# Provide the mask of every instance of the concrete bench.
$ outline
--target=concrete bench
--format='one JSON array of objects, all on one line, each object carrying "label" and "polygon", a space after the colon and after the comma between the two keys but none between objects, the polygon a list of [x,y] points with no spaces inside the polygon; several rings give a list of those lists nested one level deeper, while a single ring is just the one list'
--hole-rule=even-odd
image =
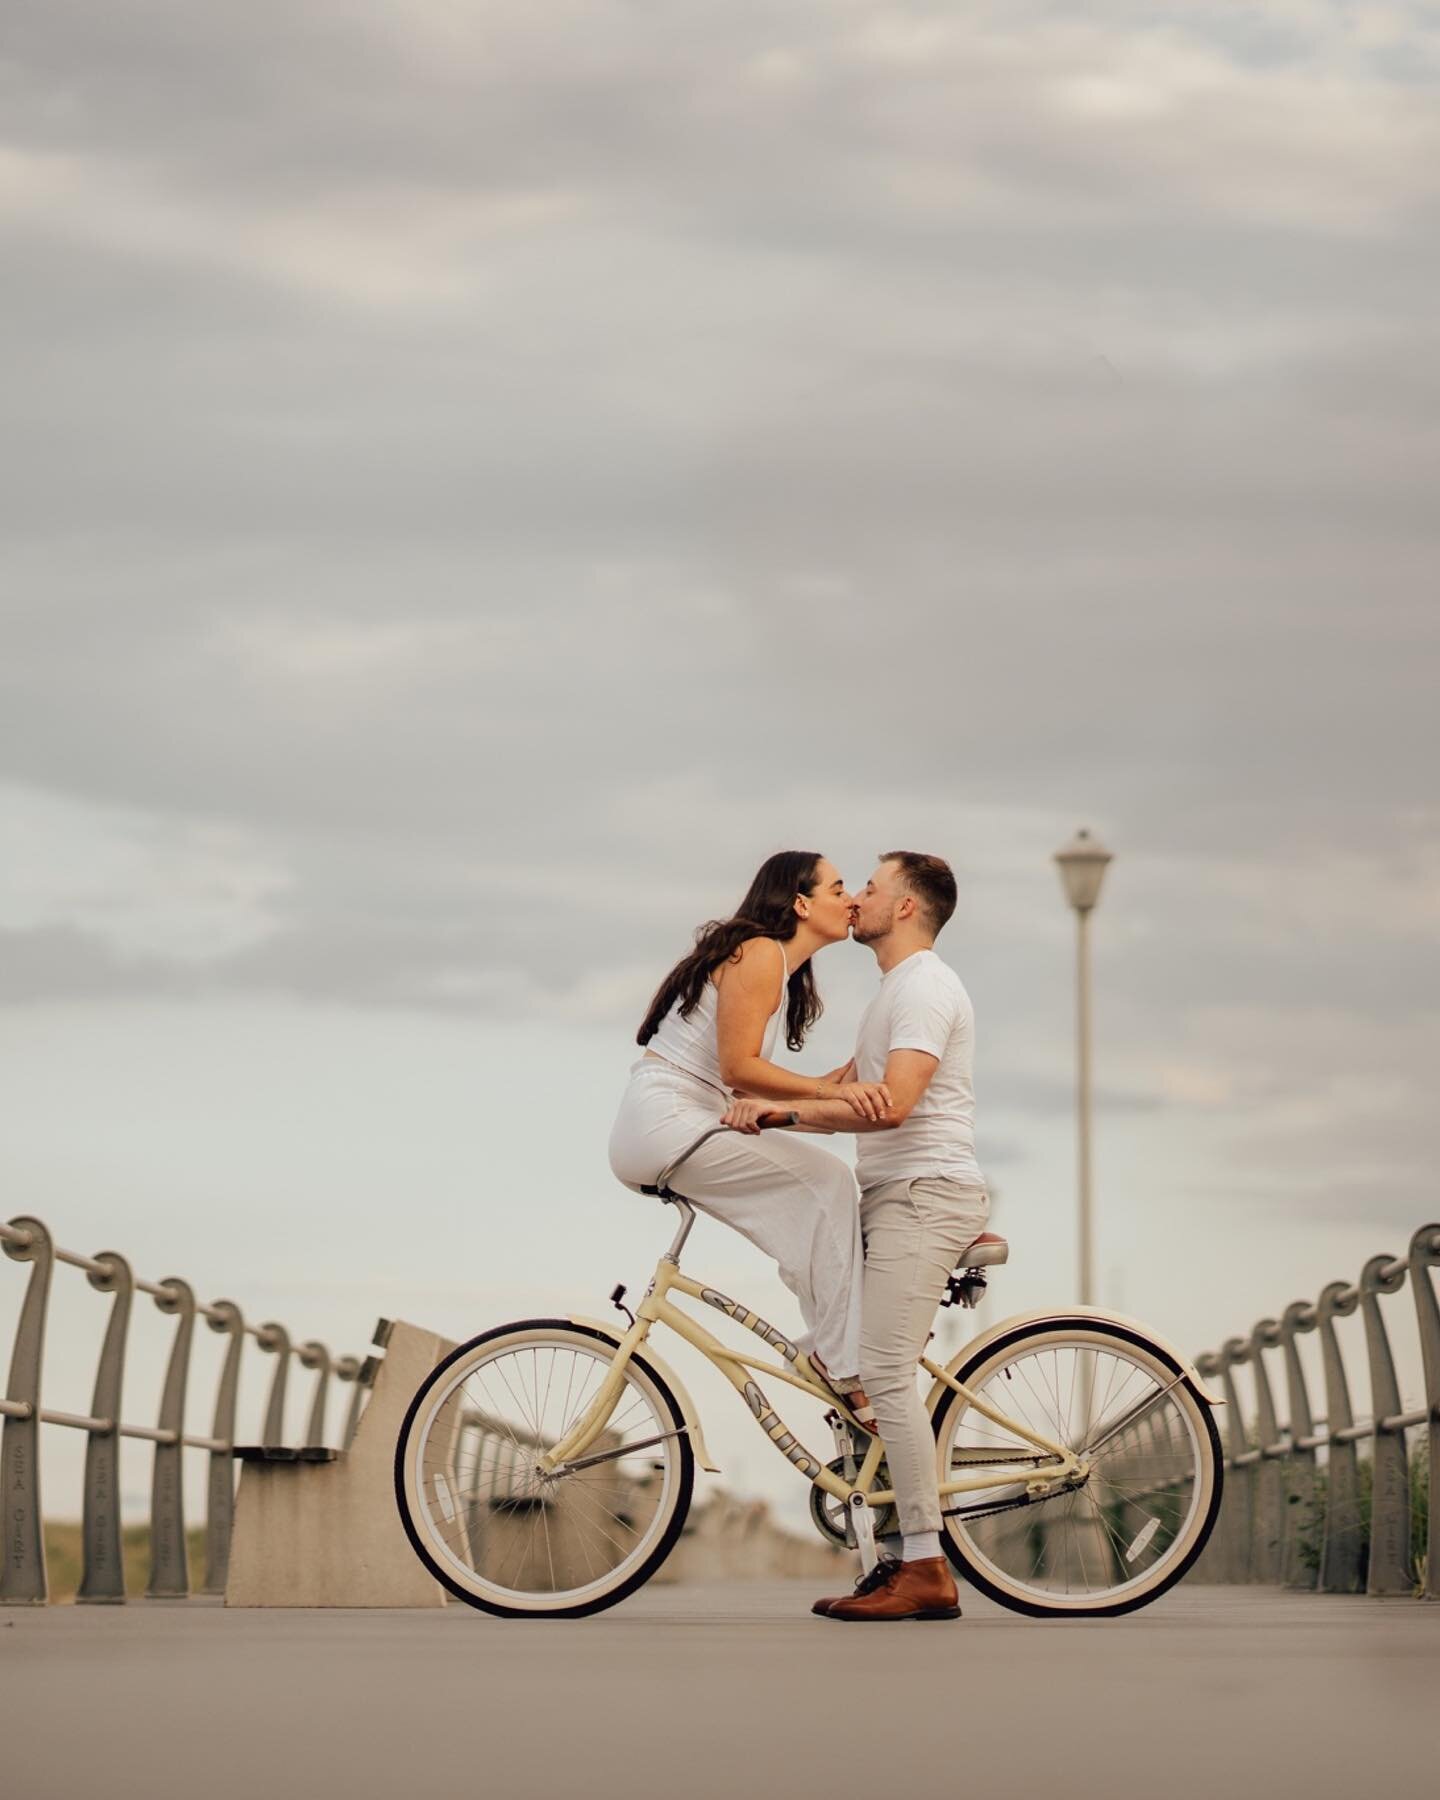
[{"label": "concrete bench", "polygon": [[454,1344],[438,1334],[399,1321],[383,1323],[377,1335],[385,1354],[370,1361],[362,1374],[373,1377],[370,1396],[347,1449],[253,1445],[235,1447],[241,1470],[225,1595],[227,1607],[434,1607],[446,1604],[448,1596],[415,1556],[400,1521],[393,1492],[393,1460],[400,1427],[414,1391]]}]

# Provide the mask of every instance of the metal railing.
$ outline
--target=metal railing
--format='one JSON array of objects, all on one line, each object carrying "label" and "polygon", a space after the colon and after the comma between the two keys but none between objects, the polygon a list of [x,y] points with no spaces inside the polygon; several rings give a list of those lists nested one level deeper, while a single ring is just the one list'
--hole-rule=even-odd
[{"label": "metal railing", "polygon": [[[1225,1397],[1226,1488],[1216,1531],[1197,1571],[1197,1579],[1238,1583],[1277,1582],[1296,1589],[1440,1597],[1440,1310],[1430,1270],[1440,1263],[1440,1223],[1417,1229],[1404,1259],[1378,1254],[1367,1261],[1356,1282],[1332,1281],[1313,1302],[1297,1299],[1280,1317],[1260,1319],[1246,1338],[1236,1337],[1196,1359],[1201,1375],[1220,1379]],[[1380,1298],[1400,1292],[1408,1277],[1416,1310],[1426,1404],[1404,1411]],[[1357,1423],[1334,1321],[1358,1310],[1363,1317],[1372,1416]],[[1313,1416],[1296,1337],[1318,1333],[1325,1392],[1324,1419]],[[1280,1426],[1264,1352],[1281,1351],[1289,1422]],[[1247,1426],[1232,1373],[1240,1365],[1250,1369],[1255,1413]],[[1426,1436],[1411,1459],[1407,1433],[1422,1427]],[[1423,1549],[1419,1544],[1420,1506],[1425,1506]],[[1370,1457],[1362,1463],[1358,1446],[1369,1441]]]},{"label": "metal railing", "polygon": [[[40,1426],[67,1426],[87,1433],[83,1486],[83,1572],[76,1600],[118,1604],[125,1600],[119,1470],[120,1439],[129,1437],[154,1443],[150,1517],[150,1567],[146,1598],[184,1599],[191,1591],[184,1508],[183,1449],[209,1452],[205,1571],[199,1593],[223,1594],[227,1573],[234,1503],[234,1431],[242,1352],[247,1337],[276,1359],[262,1428],[265,1444],[282,1444],[290,1359],[316,1372],[305,1437],[306,1446],[322,1446],[330,1378],[355,1383],[343,1439],[346,1447],[354,1435],[370,1365],[350,1355],[334,1360],[324,1344],[313,1340],[296,1345],[281,1323],[247,1324],[236,1302],[222,1299],[201,1306],[188,1282],[174,1276],[155,1284],[135,1277],[126,1258],[108,1250],[89,1257],[57,1247],[45,1223],[25,1215],[0,1225],[0,1247],[11,1260],[32,1265],[16,1328],[6,1396],[0,1403],[0,1490],[3,1494],[3,1541],[0,1545],[0,1604],[46,1604],[48,1593],[41,1491]],[[47,1310],[55,1263],[81,1268],[96,1291],[113,1297],[97,1368],[90,1413],[83,1416],[44,1408],[40,1402]],[[152,1296],[158,1309],[176,1319],[155,1427],[121,1422],[122,1390],[132,1301],[136,1291]],[[187,1435],[183,1423],[196,1317],[228,1339],[218,1382],[210,1437]]]}]

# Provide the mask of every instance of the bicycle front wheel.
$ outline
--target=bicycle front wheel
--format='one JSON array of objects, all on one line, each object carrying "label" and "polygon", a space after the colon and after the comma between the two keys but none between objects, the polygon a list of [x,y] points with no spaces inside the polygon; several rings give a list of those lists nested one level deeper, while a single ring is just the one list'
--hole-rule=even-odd
[{"label": "bicycle front wheel", "polygon": [[624,1385],[603,1432],[569,1471],[550,1473],[539,1459],[575,1426],[595,1398],[614,1361],[615,1344],[600,1333],[562,1320],[531,1320],[500,1327],[456,1349],[431,1374],[412,1400],[396,1446],[396,1499],[410,1542],[431,1573],[458,1599],[500,1616],[581,1616],[613,1605],[644,1583],[659,1567],[681,1533],[691,1498],[694,1462],[683,1413],[665,1382],[638,1352],[625,1368]]},{"label": "bicycle front wheel", "polygon": [[945,1553],[971,1584],[1013,1610],[1036,1616],[1114,1616],[1147,1605],[1176,1584],[1200,1555],[1215,1521],[1221,1494],[1221,1448],[1209,1405],[1194,1392],[1183,1369],[1166,1350],[1120,1326],[1079,1317],[1018,1328],[960,1365],[957,1378],[994,1411],[1082,1457],[1091,1470],[1083,1485],[1027,1500],[1024,1488],[1055,1467],[1019,1431],[998,1425],[953,1390],[947,1393],[934,1416],[940,1480],[985,1472],[998,1478],[995,1488],[952,1496],[942,1503]]}]

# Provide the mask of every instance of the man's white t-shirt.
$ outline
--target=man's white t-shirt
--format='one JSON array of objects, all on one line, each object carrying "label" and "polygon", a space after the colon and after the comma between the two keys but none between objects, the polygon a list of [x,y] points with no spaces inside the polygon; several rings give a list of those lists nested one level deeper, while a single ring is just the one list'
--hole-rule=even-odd
[{"label": "man's white t-shirt", "polygon": [[882,1082],[891,1050],[916,1050],[938,1058],[938,1065],[926,1089],[904,1124],[892,1131],[857,1135],[857,1172],[862,1189],[895,1180],[941,1175],[970,1185],[984,1185],[974,1152],[973,1007],[959,976],[932,950],[924,950],[905,958],[882,978],[879,990],[859,1022],[855,1055],[856,1077],[863,1082]]}]

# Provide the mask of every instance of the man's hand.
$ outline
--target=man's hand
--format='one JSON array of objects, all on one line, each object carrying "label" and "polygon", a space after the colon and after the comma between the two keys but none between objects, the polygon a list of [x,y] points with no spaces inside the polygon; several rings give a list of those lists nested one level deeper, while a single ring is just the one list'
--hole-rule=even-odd
[{"label": "man's hand", "polygon": [[884,1119],[888,1113],[892,1102],[890,1090],[884,1083],[862,1083],[855,1080],[831,1084],[822,1084],[820,1098],[842,1100],[861,1118],[874,1122]]}]

